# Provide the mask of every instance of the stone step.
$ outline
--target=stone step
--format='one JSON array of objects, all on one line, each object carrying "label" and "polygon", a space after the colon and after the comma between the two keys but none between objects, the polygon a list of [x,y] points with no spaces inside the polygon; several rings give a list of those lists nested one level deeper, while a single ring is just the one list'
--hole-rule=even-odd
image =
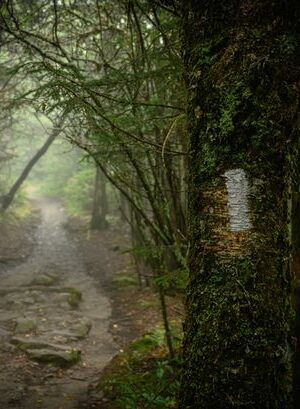
[{"label": "stone step", "polygon": [[75,364],[79,362],[81,354],[81,351],[77,349],[70,349],[65,351],[61,351],[57,350],[42,348],[44,349],[28,349],[26,352],[29,358],[35,361],[43,363],[51,364],[55,366],[63,367],[67,367]]}]

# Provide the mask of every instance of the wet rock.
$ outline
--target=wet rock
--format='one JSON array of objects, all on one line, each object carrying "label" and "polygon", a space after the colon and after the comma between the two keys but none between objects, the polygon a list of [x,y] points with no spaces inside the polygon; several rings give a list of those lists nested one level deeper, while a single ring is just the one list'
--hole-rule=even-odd
[{"label": "wet rock", "polygon": [[9,337],[10,333],[6,330],[2,328],[0,328],[0,339],[5,339]]},{"label": "wet rock", "polygon": [[78,339],[85,339],[89,333],[92,326],[92,324],[89,320],[85,319],[84,319],[80,321],[79,322],[79,323],[72,327],[72,331],[77,338]]},{"label": "wet rock", "polygon": [[34,298],[30,297],[26,297],[23,301],[24,304],[31,305],[35,304],[35,302]]},{"label": "wet rock", "polygon": [[81,354],[81,351],[76,349],[63,350],[41,349],[30,349],[26,351],[30,359],[38,362],[51,364],[55,366],[65,367],[68,366],[73,365],[79,362]]},{"label": "wet rock", "polygon": [[37,323],[35,320],[31,319],[26,319],[26,318],[24,319],[20,319],[16,320],[16,324],[15,333],[20,334],[25,334],[34,331],[37,327]]},{"label": "wet rock", "polygon": [[19,349],[27,353],[30,359],[40,362],[50,363],[56,366],[66,366],[70,365],[75,364],[80,360],[81,352],[79,349],[75,348],[75,349],[68,346],[59,345],[50,343],[44,340],[38,340],[26,338],[14,337],[9,341]]},{"label": "wet rock", "polygon": [[7,311],[1,310],[0,313],[0,321],[4,321],[5,322],[16,319],[19,317],[19,313],[15,311]]},{"label": "wet rock", "polygon": [[48,333],[48,336],[52,338],[55,342],[63,343],[67,343],[71,342],[76,341],[79,339],[75,334],[66,330],[67,331],[61,330],[57,330],[50,333]]},{"label": "wet rock", "polygon": [[71,349],[71,347],[60,345],[54,344],[44,339],[32,338],[12,337],[11,339],[11,343],[16,346],[20,349],[25,351],[29,349],[43,349],[43,348],[55,350],[61,351],[60,350],[66,351]]},{"label": "wet rock", "polygon": [[25,351],[28,349],[40,349],[49,347],[49,343],[43,340],[34,339],[17,337],[12,337],[10,343],[18,347],[21,350]]},{"label": "wet rock", "polygon": [[56,330],[54,331],[50,334],[49,335],[59,342],[65,342],[81,340],[85,339],[88,335],[92,326],[92,324],[89,320],[85,319],[84,320],[80,320],[77,324],[73,325],[70,329],[62,330]]},{"label": "wet rock", "polygon": [[6,353],[11,353],[15,352],[16,348],[13,344],[12,346],[9,342],[2,342],[0,339],[0,342],[1,354]]},{"label": "wet rock", "polygon": [[51,274],[40,274],[32,280],[31,285],[51,286],[55,285],[58,281],[59,280],[57,275]]},{"label": "wet rock", "polygon": [[51,295],[51,302],[52,304],[57,306],[61,311],[67,311],[70,309],[70,305],[68,301],[69,297],[70,294],[67,292],[60,292]]}]

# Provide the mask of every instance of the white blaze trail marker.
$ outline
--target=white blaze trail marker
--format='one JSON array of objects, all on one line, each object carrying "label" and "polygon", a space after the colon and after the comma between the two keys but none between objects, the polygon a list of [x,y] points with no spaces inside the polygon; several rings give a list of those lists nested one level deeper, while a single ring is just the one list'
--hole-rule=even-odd
[{"label": "white blaze trail marker", "polygon": [[226,180],[226,186],[228,194],[228,204],[230,219],[230,230],[234,232],[241,232],[249,230],[252,227],[249,214],[250,213],[249,208],[248,198],[249,190],[249,185],[247,177],[245,171],[240,168],[228,170],[223,174]]}]

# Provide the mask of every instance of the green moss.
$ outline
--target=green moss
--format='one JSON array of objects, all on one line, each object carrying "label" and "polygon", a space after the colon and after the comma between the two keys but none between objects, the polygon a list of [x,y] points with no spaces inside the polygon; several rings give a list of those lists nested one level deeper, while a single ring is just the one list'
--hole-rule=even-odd
[{"label": "green moss", "polygon": [[133,275],[123,274],[119,274],[113,279],[113,283],[116,287],[121,288],[129,287],[138,285],[138,282],[137,277],[131,276]]},{"label": "green moss", "polygon": [[67,301],[71,308],[78,308],[80,303],[82,299],[82,294],[78,289],[74,288],[69,288],[68,291],[69,293]]}]

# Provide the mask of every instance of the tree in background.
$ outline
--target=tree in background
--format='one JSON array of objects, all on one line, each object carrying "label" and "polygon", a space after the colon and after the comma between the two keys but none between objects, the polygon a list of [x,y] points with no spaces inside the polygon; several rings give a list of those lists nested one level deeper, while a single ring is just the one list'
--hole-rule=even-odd
[{"label": "tree in background", "polygon": [[96,169],[94,194],[92,211],[91,224],[91,229],[100,230],[106,229],[108,225],[106,218],[108,211],[108,202],[106,184],[107,182],[103,173],[96,163]]},{"label": "tree in background", "polygon": [[7,210],[13,202],[15,196],[21,187],[28,177],[31,171],[41,158],[42,156],[46,154],[48,150],[54,141],[61,132],[63,128],[62,129],[63,121],[63,117],[59,122],[59,123],[55,125],[51,133],[43,144],[29,161],[15,182],[6,194],[1,197],[0,198],[2,212],[3,211]]},{"label": "tree in background", "polygon": [[184,363],[179,408],[225,408],[291,408],[292,386],[291,374],[292,360],[291,324],[293,319],[291,304],[291,289],[292,279],[289,265],[291,244],[289,203],[293,181],[298,173],[295,164],[299,162],[299,73],[300,65],[299,32],[299,17],[300,7],[297,2],[236,0],[228,2],[191,0],[182,2],[183,55],[188,96],[188,114],[191,154],[189,184],[190,283],[187,298],[187,317],[185,325]]}]

